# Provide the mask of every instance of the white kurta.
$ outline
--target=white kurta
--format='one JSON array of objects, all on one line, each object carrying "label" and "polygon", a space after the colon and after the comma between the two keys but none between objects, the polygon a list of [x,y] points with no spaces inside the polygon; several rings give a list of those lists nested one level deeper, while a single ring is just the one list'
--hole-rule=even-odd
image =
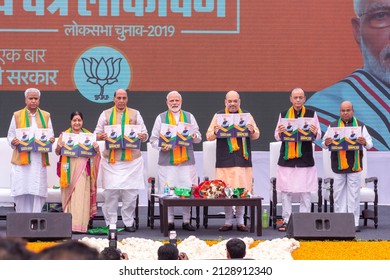
[{"label": "white kurta", "polygon": [[[102,157],[100,164],[99,171],[98,185],[100,184],[103,189],[145,189],[144,166],[144,162],[142,156],[138,158],[131,161],[117,161],[113,164],[108,162],[107,158]],[[104,126],[109,124],[107,118],[106,120],[105,112],[102,112],[99,118],[95,131],[95,133],[104,133]],[[143,118],[137,110],[137,124],[141,126],[141,133],[148,133],[144,123]]]},{"label": "white kurta", "polygon": [[[165,182],[169,182],[168,183],[170,187],[189,188],[194,184],[197,185],[198,183],[198,179],[195,165],[189,165],[183,166],[179,165],[163,166],[159,165],[159,177],[157,183],[160,192],[162,192],[162,189]],[[156,149],[160,149],[158,145],[159,136],[161,128],[161,118],[159,114],[155,121],[151,135],[150,140],[152,147]],[[199,131],[199,127],[194,116],[190,112],[190,120],[194,130],[193,132],[197,136],[193,139],[193,143],[200,143],[202,139],[201,134]],[[176,123],[178,123],[180,116],[180,112],[176,112],[178,113],[173,113]]]},{"label": "white kurta", "polygon": [[[158,165],[158,175],[157,184],[158,190],[161,194],[163,191],[163,186],[166,181],[170,187],[174,187],[190,189],[194,185],[198,185],[198,178],[195,165],[172,165],[166,166]],[[160,115],[158,115],[155,121],[150,139],[150,142],[153,148],[160,149],[158,146],[160,130],[161,130],[161,123],[162,123]],[[199,131],[199,127],[194,116],[190,113],[190,122],[193,126],[193,133],[197,136],[193,139],[193,143],[200,143],[202,139]],[[182,207],[183,223],[190,223],[190,213],[191,207]],[[168,222],[173,224],[174,220],[174,207],[170,207],[168,210]],[[176,113],[172,112],[176,123],[178,123],[180,118],[180,111]]]},{"label": "white kurta", "polygon": [[[144,166],[144,162],[142,156],[131,161],[120,161],[118,160],[114,163],[109,163],[107,157],[102,157],[99,168],[98,181],[98,187],[102,187],[104,190],[103,195],[105,201],[102,208],[105,219],[106,225],[115,224],[117,223],[119,201],[122,201],[121,214],[125,227],[129,227],[134,225],[135,210],[136,206],[136,201],[138,194],[138,189],[145,189]],[[100,115],[97,125],[95,129],[95,133],[104,133],[104,126],[109,124],[104,111]],[[147,136],[147,130],[139,111],[137,111],[137,119],[136,124],[141,125],[141,133],[145,133]],[[119,115],[124,112],[120,112]]]},{"label": "white kurta", "polygon": [[[278,191],[285,192],[296,193],[313,192],[318,189],[318,179],[317,170],[316,166],[308,167],[286,167],[277,165],[277,175],[276,188]],[[321,135],[322,135],[317,115],[315,112],[313,117],[314,123],[318,130],[315,140],[321,139]],[[278,132],[278,127],[281,123],[282,114],[279,114],[278,122],[275,129],[274,136],[277,141],[282,141]]]},{"label": "white kurta", "polygon": [[[336,213],[354,213],[355,226],[359,226],[360,214],[360,194],[361,172],[353,172],[351,173],[342,173],[340,174],[334,173],[334,205]],[[366,126],[363,126],[362,131],[362,137],[364,137],[366,141],[365,149],[369,149],[373,147],[373,141],[371,136],[368,132]],[[323,138],[322,147],[325,149],[329,148],[325,144],[325,139],[332,136],[329,126]],[[364,165],[363,168],[367,168]],[[363,153],[366,151],[364,149]]]},{"label": "white kurta", "polygon": [[145,189],[144,166],[143,157],[138,158],[131,161],[118,161],[113,164],[109,163],[107,158],[102,158],[99,166],[98,183],[104,189],[112,189],[116,190],[121,189]]},{"label": "white kurta", "polygon": [[[48,187],[47,182],[47,172],[46,167],[42,167],[42,158],[41,153],[35,152],[30,152],[31,164],[27,165],[19,165],[11,164],[11,196],[18,196],[27,194],[40,196],[43,197],[47,197],[47,191]],[[11,145],[11,141],[16,137],[16,126],[15,119],[16,118],[12,117],[7,137],[9,143],[14,150],[16,147]],[[33,130],[37,128],[36,118],[36,114],[31,116],[31,127]],[[52,124],[49,118],[48,128],[52,129]]]}]

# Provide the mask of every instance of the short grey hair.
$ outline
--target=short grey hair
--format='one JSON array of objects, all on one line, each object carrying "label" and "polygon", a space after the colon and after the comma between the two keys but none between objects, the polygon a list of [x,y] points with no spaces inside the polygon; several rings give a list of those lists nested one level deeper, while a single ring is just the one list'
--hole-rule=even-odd
[{"label": "short grey hair", "polygon": [[26,89],[24,93],[26,99],[28,94],[29,93],[37,93],[40,98],[41,94],[41,93],[39,89],[35,88],[29,88],[27,89]]},{"label": "short grey hair", "polygon": [[169,99],[170,95],[176,94],[179,95],[180,99],[182,99],[182,98],[181,94],[177,91],[172,91],[168,93],[166,97],[167,101]]},{"label": "short grey hair", "polygon": [[362,13],[363,13],[361,5],[362,4],[362,0],[353,0],[354,10],[355,13],[358,18]]}]

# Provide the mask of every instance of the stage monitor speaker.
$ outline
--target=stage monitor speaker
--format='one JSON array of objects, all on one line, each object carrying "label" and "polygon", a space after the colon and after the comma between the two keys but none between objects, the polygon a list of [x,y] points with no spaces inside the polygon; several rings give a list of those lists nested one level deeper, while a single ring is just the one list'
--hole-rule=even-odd
[{"label": "stage monitor speaker", "polygon": [[287,227],[286,236],[292,238],[299,240],[351,240],[355,238],[355,234],[354,215],[351,213],[292,213]]},{"label": "stage monitor speaker", "polygon": [[6,232],[7,237],[16,237],[25,239],[30,241],[41,240],[55,240],[70,239],[72,236],[72,217],[70,213],[7,213]]}]

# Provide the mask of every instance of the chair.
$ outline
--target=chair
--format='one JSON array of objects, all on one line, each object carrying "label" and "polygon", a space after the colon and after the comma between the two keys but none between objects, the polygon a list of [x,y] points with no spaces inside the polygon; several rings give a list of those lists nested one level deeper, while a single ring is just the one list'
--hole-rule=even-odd
[{"label": "chair", "polygon": [[[216,152],[216,140],[212,140],[214,141],[206,141],[202,142],[203,167],[203,170],[204,180],[211,180],[215,179],[215,174]],[[208,213],[208,207],[204,205],[203,210],[203,225],[206,229],[208,226],[208,218],[224,218],[226,214],[222,213],[214,214],[212,215]]]},{"label": "chair", "polygon": [[[205,141],[202,143],[203,147],[203,170],[204,180],[214,180],[215,178],[215,174],[216,152],[216,140],[212,140],[214,141]],[[204,205],[203,210],[203,224],[206,229],[208,226],[208,218],[223,218],[225,217],[225,213],[211,214],[208,213],[208,207]],[[245,207],[244,220],[244,224],[247,225],[247,220],[251,217],[248,217],[247,212],[247,207]]]},{"label": "chair", "polygon": [[[10,146],[6,137],[0,137],[0,154],[2,155],[2,159],[0,162],[0,207],[12,207],[15,211],[15,206],[14,199],[11,195],[10,177],[11,167],[11,163],[10,163],[13,150]],[[6,220],[7,215],[6,211],[1,211],[0,220]]]},{"label": "chair", "polygon": [[[276,190],[276,176],[277,164],[280,154],[280,149],[283,142],[270,142],[270,181],[271,185],[270,190],[270,205],[269,226],[273,226],[274,229],[276,229],[276,225],[277,219],[281,219],[281,215],[277,215],[277,204],[281,204],[281,193]],[[318,212],[322,212],[322,178],[318,177],[318,191],[311,193],[311,212],[314,212],[315,204],[317,204],[317,208]],[[292,203],[299,203],[299,198],[297,195],[293,195]],[[313,151],[314,149],[314,143],[313,145]]]},{"label": "chair", "polygon": [[[378,181],[377,177],[371,177],[367,178],[367,172],[368,168],[367,161],[368,152],[364,149],[363,164],[363,168],[361,176],[360,203],[364,205],[364,208],[360,216],[361,219],[364,219],[364,226],[367,226],[368,219],[373,220],[376,229],[378,225],[378,198],[377,185]],[[323,157],[324,179],[324,211],[327,212],[327,206],[328,200],[330,203],[330,212],[334,212],[334,202],[333,193],[334,173],[331,168],[331,157],[330,159],[331,152],[327,149],[322,149]],[[373,205],[373,209],[369,209],[368,207],[369,203]],[[372,183],[373,187],[371,189],[368,183]]]},{"label": "chair", "polygon": [[[147,196],[148,194],[147,226],[150,226],[152,230],[154,227],[154,219],[160,219],[160,214],[155,214],[156,196],[153,195],[160,192],[161,194],[161,190],[156,190],[156,183],[158,176],[158,167],[159,151],[153,147],[149,141],[147,144],[147,167],[148,187]],[[199,219],[199,215],[198,210],[196,218],[192,218],[192,207],[191,212],[190,223],[194,219]],[[174,219],[182,219],[182,215],[175,215]]]},{"label": "chair", "polygon": [[[156,192],[156,182],[158,175],[158,165],[159,151],[153,148],[149,141],[147,144],[147,167],[148,189],[148,208],[147,215],[148,213],[147,222],[147,226],[150,226],[152,230],[154,227],[154,219],[159,219],[160,217],[159,215],[155,215],[154,210],[155,203],[155,199],[154,195]],[[158,189],[157,192],[158,194]]]}]

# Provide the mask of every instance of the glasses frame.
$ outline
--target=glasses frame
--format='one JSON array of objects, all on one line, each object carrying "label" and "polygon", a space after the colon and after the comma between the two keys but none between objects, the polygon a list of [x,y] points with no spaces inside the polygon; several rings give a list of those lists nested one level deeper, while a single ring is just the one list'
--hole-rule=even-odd
[{"label": "glasses frame", "polygon": [[[359,15],[358,18],[361,19],[366,18],[367,21],[370,27],[378,29],[386,28],[390,26],[390,7],[386,7],[382,8],[376,9],[369,11],[365,12]],[[384,13],[388,14],[387,21],[382,26],[378,19],[374,18],[376,17],[374,16],[382,13]],[[375,24],[374,20],[378,20],[377,24]]]}]

